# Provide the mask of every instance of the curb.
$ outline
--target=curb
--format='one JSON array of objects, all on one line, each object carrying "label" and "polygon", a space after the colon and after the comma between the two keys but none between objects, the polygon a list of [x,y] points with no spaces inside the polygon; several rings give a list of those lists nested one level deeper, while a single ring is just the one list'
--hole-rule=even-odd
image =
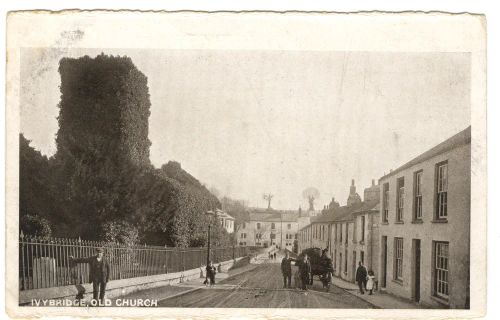
[{"label": "curb", "polygon": [[[191,289],[171,295],[161,299],[160,301],[166,300],[174,298],[193,292],[204,289],[205,287],[203,286],[199,286],[201,287],[196,287]],[[255,267],[248,270],[234,274],[223,279],[222,281],[226,280],[241,274],[247,272],[248,272],[256,268],[258,266],[253,266]]]}]

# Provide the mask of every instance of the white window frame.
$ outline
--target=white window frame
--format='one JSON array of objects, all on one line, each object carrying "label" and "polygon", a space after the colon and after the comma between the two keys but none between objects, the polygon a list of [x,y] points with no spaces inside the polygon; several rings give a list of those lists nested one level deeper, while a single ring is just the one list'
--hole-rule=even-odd
[{"label": "white window frame", "polygon": [[405,194],[404,177],[398,178],[397,185],[398,188],[397,191],[397,200],[396,217],[396,221],[398,222],[402,222],[404,218],[404,204]]},{"label": "white window frame", "polygon": [[415,202],[415,206],[414,219],[417,220],[421,220],[423,216],[422,212],[423,208],[422,193],[422,183],[423,171],[421,170],[416,172],[414,176],[415,182],[415,196],[414,200]]},{"label": "white window frame", "polygon": [[395,238],[394,239],[394,279],[400,281],[404,280],[403,279],[403,268],[404,246],[404,242],[403,238],[397,237]]},{"label": "white window frame", "polygon": [[383,186],[383,218],[382,216],[383,222],[388,222],[389,208],[389,183],[385,183]]},{"label": "white window frame", "polygon": [[436,169],[437,171],[437,200],[436,217],[439,221],[439,219],[447,219],[448,216],[447,211],[447,204],[448,196],[447,198],[448,186],[448,162],[443,162],[445,163],[438,164]]},{"label": "white window frame", "polygon": [[449,295],[449,242],[438,242],[437,240],[434,244],[434,295],[443,298],[448,299]]}]

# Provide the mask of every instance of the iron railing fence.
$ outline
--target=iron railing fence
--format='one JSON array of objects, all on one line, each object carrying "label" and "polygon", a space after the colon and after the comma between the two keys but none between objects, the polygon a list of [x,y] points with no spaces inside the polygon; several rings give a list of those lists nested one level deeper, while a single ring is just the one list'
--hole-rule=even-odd
[{"label": "iron railing fence", "polygon": [[[89,282],[89,266],[85,263],[76,263],[70,260],[70,255],[76,258],[93,256],[97,254],[97,248],[104,248],[104,254],[110,266],[110,280],[123,279],[176,272],[197,268],[206,264],[207,252],[207,247],[189,248],[180,248],[142,245],[128,246],[117,243],[110,243],[77,239],[55,238],[42,238],[34,236],[26,236],[21,233],[19,244],[19,264],[20,290],[26,290],[80,284]],[[252,247],[234,246],[236,247],[211,247],[210,252],[211,260],[216,263],[249,255],[253,249]]]}]

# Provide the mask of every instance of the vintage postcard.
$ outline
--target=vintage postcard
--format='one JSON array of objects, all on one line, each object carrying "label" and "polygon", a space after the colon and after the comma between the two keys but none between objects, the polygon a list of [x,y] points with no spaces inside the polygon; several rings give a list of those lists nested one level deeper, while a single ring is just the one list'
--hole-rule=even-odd
[{"label": "vintage postcard", "polygon": [[464,318],[484,315],[486,297],[486,17],[472,14],[419,13],[229,12],[26,11],[9,13],[7,29],[7,200],[6,294],[8,314],[13,317],[56,316],[134,318],[313,318]]}]

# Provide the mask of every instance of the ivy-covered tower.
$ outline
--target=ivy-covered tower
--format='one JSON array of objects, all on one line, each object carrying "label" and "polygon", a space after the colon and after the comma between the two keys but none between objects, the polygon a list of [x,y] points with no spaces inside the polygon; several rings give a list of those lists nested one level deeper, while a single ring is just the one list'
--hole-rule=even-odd
[{"label": "ivy-covered tower", "polygon": [[131,59],[127,57],[116,57],[102,54],[94,58],[86,56],[79,58],[64,58],[60,61],[59,70],[61,78],[61,95],[59,119],[59,129],[56,140],[58,149],[58,157],[74,156],[80,158],[89,156],[98,161],[100,157],[113,159],[113,161],[129,160],[136,165],[149,165],[149,149],[151,144],[148,138],[148,120],[150,113],[150,102],[146,76],[136,68]]}]

